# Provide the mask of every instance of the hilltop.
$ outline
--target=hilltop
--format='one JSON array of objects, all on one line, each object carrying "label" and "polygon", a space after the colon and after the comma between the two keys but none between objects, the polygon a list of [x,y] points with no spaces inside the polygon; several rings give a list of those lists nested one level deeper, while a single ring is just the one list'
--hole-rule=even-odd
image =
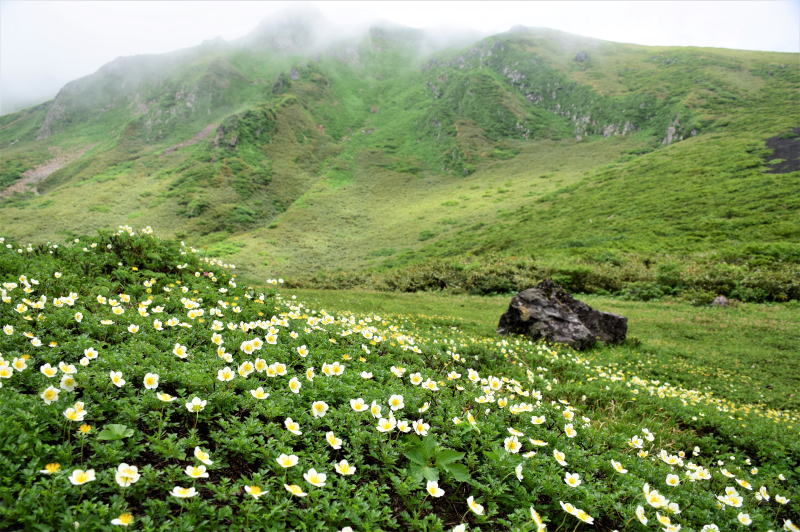
[{"label": "hilltop", "polygon": [[252,34],[232,43],[218,40],[168,54],[119,58],[91,75],[67,84],[53,101],[0,118],[0,187],[33,191],[16,195],[0,192],[0,224],[10,235],[40,242],[67,238],[103,227],[145,221],[163,233],[198,243],[207,253],[240,263],[254,278],[274,273],[301,284],[338,286],[357,285],[405,290],[447,288],[481,293],[509,291],[547,274],[574,290],[617,293],[643,298],[682,292],[702,302],[718,292],[751,302],[800,298],[800,182],[793,165],[783,165],[766,142],[782,138],[782,153],[797,151],[799,54],[692,48],[648,47],[595,40],[546,29],[521,27],[487,38],[449,43],[428,32],[394,26],[373,27],[361,35],[339,36],[320,19],[297,17],[286,23],[261,24]]}]

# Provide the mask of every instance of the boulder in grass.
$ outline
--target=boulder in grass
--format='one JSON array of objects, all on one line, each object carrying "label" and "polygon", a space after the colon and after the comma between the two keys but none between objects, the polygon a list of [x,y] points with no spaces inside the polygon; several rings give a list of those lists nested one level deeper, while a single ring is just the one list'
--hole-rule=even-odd
[{"label": "boulder in grass", "polygon": [[591,348],[598,340],[610,344],[620,343],[625,339],[627,331],[627,318],[617,315],[592,309],[586,304],[575,299],[556,283],[549,279],[539,283],[536,287],[527,289],[514,296],[507,311],[501,316],[497,332],[501,334],[524,334],[535,340],[542,339],[550,342],[567,344],[576,349],[581,350]]}]

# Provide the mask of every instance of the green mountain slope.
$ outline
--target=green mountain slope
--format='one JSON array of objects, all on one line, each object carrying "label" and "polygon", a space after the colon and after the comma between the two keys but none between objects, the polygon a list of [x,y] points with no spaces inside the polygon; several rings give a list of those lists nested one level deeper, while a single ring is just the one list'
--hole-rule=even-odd
[{"label": "green mountain slope", "polygon": [[[533,276],[555,273],[576,289],[646,292],[650,282],[663,289],[722,292],[753,300],[798,298],[799,173],[771,173],[766,139],[791,133],[800,123],[797,91],[800,86],[797,54],[635,46],[589,39],[537,28],[520,28],[464,46],[436,47],[430,34],[398,27],[378,27],[357,38],[341,38],[323,46],[314,39],[322,22],[300,18],[280,26],[263,25],[245,39],[230,43],[215,41],[170,54],[118,59],[88,77],[68,84],[52,102],[0,118],[0,187],[36,191],[0,197],[0,225],[14,236],[32,240],[62,239],[92,229],[130,223],[148,223],[166,234],[190,238],[211,253],[235,260],[254,275],[276,274],[306,280],[336,273],[336,282],[358,282],[409,289],[421,283],[404,281],[422,275],[433,279],[430,287],[464,284],[439,271],[443,260],[450,269],[475,257],[502,270],[509,262]],[[672,271],[676,282],[660,283],[664,269]]]}]

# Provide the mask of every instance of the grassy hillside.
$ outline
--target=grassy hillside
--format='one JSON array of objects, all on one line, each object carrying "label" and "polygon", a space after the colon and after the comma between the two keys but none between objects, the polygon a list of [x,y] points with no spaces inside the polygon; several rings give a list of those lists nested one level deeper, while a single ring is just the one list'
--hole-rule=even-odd
[{"label": "grassy hillside", "polygon": [[35,186],[35,192],[0,199],[0,224],[16,237],[41,241],[65,238],[110,225],[147,222],[166,234],[194,240],[209,254],[237,261],[258,278],[271,271],[301,284],[334,285],[356,284],[403,290],[443,287],[480,293],[508,291],[544,276],[554,276],[574,290],[620,293],[642,298],[681,292],[701,302],[720,292],[749,302],[800,298],[799,172],[771,173],[777,162],[765,140],[779,136],[797,138],[800,73],[797,54],[690,48],[641,47],[594,40],[536,28],[520,28],[464,47],[430,51],[424,33],[398,28],[375,28],[364,36],[310,52],[309,33],[300,22],[277,34],[263,29],[239,43],[213,42],[167,55],[124,58],[66,86],[53,102],[0,118],[0,186],[8,186],[56,156],[71,161]]},{"label": "grassy hillside", "polygon": [[[634,364],[611,363],[615,349],[621,360],[631,345],[582,355],[557,347],[459,329],[458,322],[433,316],[327,313],[270,289],[247,288],[227,269],[204,262],[191,248],[124,229],[54,245],[28,246],[4,239],[0,248],[0,353],[0,526],[4,529],[105,529],[123,523],[146,530],[286,529],[445,530],[592,530],[635,529],[645,522],[668,528],[733,530],[746,524],[758,530],[796,527],[800,497],[798,411],[744,402],[734,375],[717,375],[731,383],[730,396],[705,390],[702,366],[717,364],[717,357],[694,353],[692,361],[669,364],[669,381],[646,356]],[[775,387],[791,385],[791,371],[774,377]]]}]

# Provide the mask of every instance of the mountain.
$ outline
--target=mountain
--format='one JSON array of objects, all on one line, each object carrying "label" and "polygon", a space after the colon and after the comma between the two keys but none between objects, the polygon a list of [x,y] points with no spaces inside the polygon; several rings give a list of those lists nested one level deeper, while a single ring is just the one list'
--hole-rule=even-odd
[{"label": "mountain", "polygon": [[797,160],[800,119],[798,54],[628,45],[586,38],[547,29],[520,27],[483,39],[461,34],[449,41],[434,33],[384,24],[344,36],[318,16],[295,12],[281,21],[261,23],[250,35],[233,42],[217,40],[167,54],[119,58],[89,76],[68,83],[51,102],[0,117],[0,227],[11,236],[36,241],[61,240],[96,229],[124,224],[148,225],[245,267],[252,276],[281,275],[299,282],[370,285],[406,289],[447,287],[475,291],[504,291],[542,275],[553,275],[575,290],[626,292],[641,298],[681,290],[701,294],[724,293],[748,300],[780,300],[800,297],[800,184]]}]

